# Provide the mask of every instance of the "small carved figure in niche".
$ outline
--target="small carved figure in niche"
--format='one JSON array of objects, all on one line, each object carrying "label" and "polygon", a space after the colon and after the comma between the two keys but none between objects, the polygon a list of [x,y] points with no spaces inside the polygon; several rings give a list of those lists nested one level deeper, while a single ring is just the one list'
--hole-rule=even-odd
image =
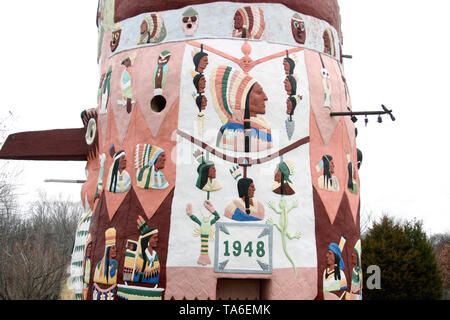
[{"label": "small carved figure in niche", "polygon": [[289,160],[285,160],[276,167],[274,181],[272,187],[272,191],[277,194],[282,195],[291,195],[295,194],[295,190],[294,190],[292,181],[289,177],[295,173],[295,163]]},{"label": "small carved figure in niche", "polygon": [[157,95],[162,95],[163,91],[164,88],[166,83],[168,71],[168,63],[171,57],[171,52],[167,50],[163,50],[165,51],[161,52],[158,58],[157,66],[155,67],[153,79],[154,93],[155,97]]},{"label": "small carved figure in niche", "polygon": [[300,44],[304,44],[306,40],[306,30],[305,23],[301,16],[297,13],[295,13],[291,20],[291,28],[294,40],[298,43]]},{"label": "small carved figure in niche", "polygon": [[95,269],[94,278],[94,282],[98,284],[103,284],[112,285],[117,283],[117,272],[118,264],[117,260],[115,260],[117,252],[116,243],[116,228],[111,228],[105,231],[105,249],[103,257],[97,264]]},{"label": "small carved figure in niche", "polygon": [[99,92],[98,97],[100,109],[99,112],[101,114],[106,114],[107,112],[107,108],[108,104],[111,85],[112,66],[110,66],[108,70],[105,74],[103,74],[100,80]]},{"label": "small carved figure in niche", "polygon": [[137,144],[136,149],[135,161],[136,171],[137,187],[144,189],[166,189],[169,185],[169,183],[161,170],[165,168],[166,156],[164,150],[157,146],[146,144]]},{"label": "small carved figure in niche", "polygon": [[358,194],[358,191],[356,179],[356,171],[352,162],[351,161],[350,153],[346,151],[346,155],[348,164],[347,166],[348,170],[348,182],[347,186],[349,191],[354,194]]},{"label": "small carved figure in niche", "polygon": [[339,245],[335,243],[330,243],[325,259],[326,259],[326,267],[323,274],[323,287],[324,297],[326,300],[331,299],[340,299],[336,295],[330,292],[342,291],[347,289],[347,282],[346,277],[344,272],[345,268],[344,262],[342,258],[342,251],[345,245],[346,241],[345,237],[342,235]]},{"label": "small carved figure in niche", "polygon": [[183,12],[182,17],[182,22],[181,20],[183,30],[185,35],[188,36],[193,36],[197,30],[199,23],[199,17],[197,11],[191,7],[190,7],[185,11]]},{"label": "small carved figure in niche", "polygon": [[234,16],[234,29],[231,35],[236,38],[255,39],[260,39],[265,29],[265,23],[263,10],[258,7],[254,6],[246,6],[237,10]]},{"label": "small carved figure in niche", "polygon": [[194,154],[195,159],[199,165],[197,169],[198,174],[198,178],[196,183],[196,187],[201,190],[207,192],[214,192],[222,189],[222,185],[216,178],[216,168],[213,161],[206,161],[204,154],[198,149]]},{"label": "small carved figure in niche", "polygon": [[316,165],[316,171],[319,172],[323,169],[323,174],[318,179],[318,185],[320,189],[328,191],[338,192],[340,189],[339,182],[336,176],[334,176],[335,168],[333,157],[330,155],[324,155],[321,161]]},{"label": "small carved figure in niche", "polygon": [[332,56],[335,56],[336,52],[335,53],[334,39],[333,34],[330,29],[326,29],[323,34],[324,49],[324,53],[328,54]]},{"label": "small carved figure in niche", "polygon": [[260,202],[254,198],[255,193],[256,189],[252,179],[248,178],[243,178],[238,181],[237,189],[238,187],[239,198],[230,202],[226,207],[224,215],[228,218],[237,221],[260,221],[264,219],[265,211],[264,205]]},{"label": "small carved figure in niche", "polygon": [[352,253],[352,261],[353,267],[352,274],[351,287],[350,292],[346,292],[345,299],[348,300],[362,300],[362,291],[363,277],[361,261],[361,240],[359,239],[356,243]]},{"label": "small carved figure in niche", "polygon": [[114,25],[114,28],[112,32],[112,38],[110,44],[111,52],[114,52],[117,48],[118,47],[120,42],[121,32],[122,32],[121,27],[119,23],[118,23]]},{"label": "small carved figure in niche", "polygon": [[135,266],[133,274],[133,282],[153,284],[156,288],[159,282],[160,274],[160,262],[156,250],[159,243],[159,233],[158,229],[149,227],[141,215],[137,220],[137,227],[141,235],[139,238],[136,254]]},{"label": "small carved figure in niche", "polygon": [[192,53],[195,70],[198,73],[203,73],[209,63],[208,55],[207,53],[203,51],[203,46],[202,44],[200,52],[198,49],[193,50]]},{"label": "small carved figure in niche", "polygon": [[[200,255],[197,261],[198,264],[204,266],[211,264],[211,261],[209,255],[209,241],[214,239],[214,235],[215,229],[213,226],[220,218],[211,201],[205,200],[204,204],[205,208],[212,214],[204,215],[200,221],[193,213],[192,204],[188,204],[186,208],[186,213],[190,218],[190,219],[200,226],[196,228],[193,235],[196,236],[200,236],[201,242],[201,248]],[[214,217],[211,219],[212,215]]]},{"label": "small carved figure in niche", "polygon": [[131,113],[133,104],[136,102],[132,100],[133,98],[134,74],[134,70],[133,65],[136,58],[136,51],[131,56],[122,61],[122,65],[126,67],[122,74],[121,80],[122,100],[119,100],[118,103],[119,105],[126,106],[127,113]]},{"label": "small carved figure in niche", "polygon": [[124,150],[115,153],[115,148],[113,144],[110,149],[110,155],[113,159],[113,163],[109,171],[107,186],[107,191],[114,193],[126,193],[130,189],[131,185],[131,179],[129,174],[126,170],[127,162],[126,154]]},{"label": "small carved figure in niche", "polygon": [[163,19],[160,15],[155,13],[150,15],[146,16],[142,22],[140,28],[140,37],[137,43],[139,45],[153,43],[158,43],[164,40],[167,34]]},{"label": "small carved figure in niche", "polygon": [[265,103],[268,99],[261,85],[252,77],[241,72],[226,66],[218,66],[211,73],[211,92],[213,99],[215,109],[218,114],[222,124],[217,137],[217,146],[223,149],[241,152],[257,152],[270,149],[273,145],[270,125],[266,119],[260,115],[266,114]]}]

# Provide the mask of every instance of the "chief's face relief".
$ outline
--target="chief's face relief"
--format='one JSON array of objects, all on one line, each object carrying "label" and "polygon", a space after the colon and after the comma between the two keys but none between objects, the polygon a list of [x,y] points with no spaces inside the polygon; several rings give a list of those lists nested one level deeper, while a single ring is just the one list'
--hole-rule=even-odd
[{"label": "chief's face relief", "polygon": [[268,99],[262,87],[257,83],[256,83],[250,93],[249,98],[249,103],[250,113],[252,116],[256,116],[258,114],[265,114],[266,112],[265,107],[265,103]]}]

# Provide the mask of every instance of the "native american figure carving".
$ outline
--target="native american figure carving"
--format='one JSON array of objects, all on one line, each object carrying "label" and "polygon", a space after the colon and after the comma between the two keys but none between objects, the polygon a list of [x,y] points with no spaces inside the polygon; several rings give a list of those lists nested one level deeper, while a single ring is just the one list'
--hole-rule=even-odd
[{"label": "native american figure carving", "polygon": [[211,73],[211,93],[213,97],[215,109],[221,120],[222,126],[219,131],[216,145],[223,149],[244,152],[258,152],[272,148],[272,137],[270,124],[262,115],[266,113],[266,106],[265,104],[268,99],[261,85],[252,77],[226,66],[218,66]]}]

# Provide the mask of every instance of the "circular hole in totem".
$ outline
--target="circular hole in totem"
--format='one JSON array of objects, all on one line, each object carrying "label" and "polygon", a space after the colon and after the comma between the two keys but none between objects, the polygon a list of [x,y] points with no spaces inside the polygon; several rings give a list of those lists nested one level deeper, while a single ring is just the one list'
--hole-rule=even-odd
[{"label": "circular hole in totem", "polygon": [[154,96],[150,103],[151,109],[155,112],[159,113],[163,111],[165,109],[166,105],[166,100],[163,96],[159,95],[155,96]]}]

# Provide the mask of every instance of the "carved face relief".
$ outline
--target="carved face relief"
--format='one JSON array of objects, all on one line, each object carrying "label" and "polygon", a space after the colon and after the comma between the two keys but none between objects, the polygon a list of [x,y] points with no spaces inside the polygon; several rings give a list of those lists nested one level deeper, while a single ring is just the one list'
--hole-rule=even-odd
[{"label": "carved face relief", "polygon": [[335,172],[335,165],[333,160],[332,159],[329,163],[329,168],[331,169],[329,169],[331,174],[333,175]]},{"label": "carved face relief", "polygon": [[288,97],[286,102],[287,106],[287,110],[286,112],[289,116],[292,112],[293,108],[293,104],[290,98]]},{"label": "carved face relief", "polygon": [[253,183],[251,184],[250,185],[248,189],[248,196],[250,199],[254,197],[256,189],[254,184]]},{"label": "carved face relief", "polygon": [[205,110],[207,105],[207,100],[206,96],[202,96],[201,106],[201,110]]},{"label": "carved face relief", "polygon": [[291,27],[293,35],[295,41],[300,44],[304,44],[306,40],[306,30],[305,23],[301,17],[298,14],[294,15],[294,16],[291,21]]},{"label": "carved face relief", "polygon": [[161,66],[162,66],[168,63],[170,59],[170,55],[169,55],[165,57],[161,57],[161,55],[158,59],[158,65]]},{"label": "carved face relief", "polygon": [[142,35],[146,34],[149,30],[148,29],[148,23],[144,20],[143,20],[140,27],[140,34]]},{"label": "carved face relief", "polygon": [[166,158],[165,153],[162,153],[158,158],[156,161],[155,166],[156,169],[160,170],[165,168],[165,164]]},{"label": "carved face relief", "polygon": [[158,234],[153,235],[149,240],[149,243],[148,244],[150,248],[154,249],[158,247],[159,242],[159,238]]},{"label": "carved face relief", "polygon": [[334,55],[334,53],[332,49],[333,44],[332,43],[333,39],[330,36],[331,32],[330,34],[329,31],[325,31],[323,34],[324,48],[324,53],[331,55]]},{"label": "carved face relief", "polygon": [[126,168],[127,162],[125,154],[124,156],[120,157],[119,162],[119,167],[121,171],[125,170]]},{"label": "carved face relief", "polygon": [[120,42],[121,30],[119,29],[120,30],[113,31],[112,35],[112,39],[110,43],[110,47],[112,52],[114,52],[117,48],[118,47]]},{"label": "carved face relief", "polygon": [[211,166],[209,170],[209,173],[208,178],[213,179],[217,178],[216,177],[216,170],[215,166]]},{"label": "carved face relief", "polygon": [[203,93],[205,92],[206,84],[206,80],[204,76],[202,76],[199,81],[199,93]]},{"label": "carved face relief", "polygon": [[241,30],[243,28],[244,24],[243,18],[239,11],[238,10],[235,14],[234,19],[234,29],[239,30]]},{"label": "carved face relief", "polygon": [[197,68],[198,72],[203,73],[204,69],[205,70],[209,63],[209,60],[207,55],[206,55],[204,56],[200,59],[200,60]]},{"label": "carved face relief", "polygon": [[250,114],[251,116],[255,116],[258,114],[265,114],[266,110],[265,109],[265,103],[268,99],[262,87],[257,83],[256,83],[251,91],[249,95],[249,102]]},{"label": "carved face relief", "polygon": [[285,58],[283,61],[283,65],[285,72],[286,76],[287,75],[291,74],[291,68],[287,60]]},{"label": "carved face relief", "polygon": [[335,263],[335,256],[333,251],[329,250],[328,250],[326,254],[326,264],[328,268],[330,268],[334,267]]},{"label": "carved face relief", "polygon": [[183,16],[181,21],[183,30],[185,35],[188,36],[193,36],[197,30],[199,22],[199,18],[198,15],[194,15],[192,16]]}]

